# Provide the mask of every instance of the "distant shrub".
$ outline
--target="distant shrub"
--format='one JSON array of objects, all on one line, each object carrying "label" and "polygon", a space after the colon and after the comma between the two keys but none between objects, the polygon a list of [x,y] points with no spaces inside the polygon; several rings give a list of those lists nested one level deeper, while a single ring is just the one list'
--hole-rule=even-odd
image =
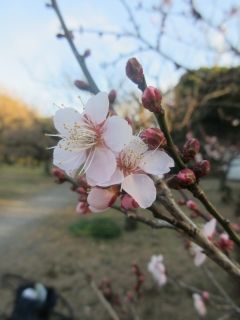
[{"label": "distant shrub", "polygon": [[88,219],[82,219],[76,223],[75,223],[70,226],[70,232],[75,236],[90,236],[96,239],[112,239],[117,238],[121,235],[122,231],[120,227],[114,220],[110,218],[104,217],[101,218],[97,217],[92,219],[86,220]]},{"label": "distant shrub", "polygon": [[69,229],[71,233],[75,236],[90,235],[90,224],[91,226],[90,220],[81,219],[81,220],[71,225],[70,225]]}]

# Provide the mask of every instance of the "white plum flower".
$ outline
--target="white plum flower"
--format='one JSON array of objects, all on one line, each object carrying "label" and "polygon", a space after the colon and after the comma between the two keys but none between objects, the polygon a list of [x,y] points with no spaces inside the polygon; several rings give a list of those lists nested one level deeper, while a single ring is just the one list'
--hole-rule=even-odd
[{"label": "white plum flower", "polygon": [[[100,186],[108,186],[116,184],[121,184],[121,188],[127,193],[137,202],[140,207],[145,208],[150,207],[156,198],[156,188],[153,181],[148,174],[156,175],[162,177],[166,173],[170,171],[170,168],[174,166],[174,162],[172,158],[167,155],[167,153],[161,150],[152,150],[148,151],[148,146],[137,136],[133,136],[128,145],[124,147],[122,151],[117,156],[117,167],[110,180],[105,182]],[[92,180],[88,180],[89,184],[94,185],[96,184],[95,178]]]},{"label": "white plum flower", "polygon": [[163,262],[163,256],[161,255],[153,255],[151,258],[150,262],[148,264],[148,270],[152,275],[154,279],[158,284],[160,287],[164,286],[167,282],[166,270],[164,265]]},{"label": "white plum flower", "polygon": [[[200,266],[201,265],[205,262],[206,258],[206,256],[201,247],[194,243],[191,243],[190,250],[194,257],[194,263],[196,266]],[[216,226],[216,219],[211,219],[210,221],[205,224],[202,230],[202,235],[211,240],[215,232]]]},{"label": "white plum flower", "polygon": [[115,153],[121,151],[126,144],[130,141],[132,134],[132,129],[129,125],[126,120],[118,116],[114,116],[108,117],[109,107],[109,102],[107,93],[101,92],[90,98],[87,103],[84,112],[81,114],[73,108],[64,108],[57,111],[54,117],[54,124],[61,138],[54,150],[53,159],[53,164],[62,169],[70,176],[74,176],[80,172],[85,172],[88,179],[93,179],[99,183],[109,180],[116,168],[116,160]]},{"label": "white plum flower", "polygon": [[196,310],[200,317],[205,317],[207,313],[206,305],[205,304],[203,299],[201,295],[197,293],[195,293],[191,296],[193,297],[193,302],[195,310]]}]

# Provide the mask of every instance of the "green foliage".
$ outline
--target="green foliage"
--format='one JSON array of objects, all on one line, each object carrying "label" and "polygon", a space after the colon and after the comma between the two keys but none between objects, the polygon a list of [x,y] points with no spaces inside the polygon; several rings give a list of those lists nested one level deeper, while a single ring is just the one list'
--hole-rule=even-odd
[{"label": "green foliage", "polygon": [[183,75],[175,89],[175,107],[170,110],[171,124],[175,135],[177,139],[184,139],[186,132],[190,130],[194,132],[196,136],[201,139],[202,134],[214,135],[223,140],[233,142],[239,133],[240,127],[240,67],[233,68],[215,67],[213,68],[201,68],[195,71],[188,72]]},{"label": "green foliage", "polygon": [[69,229],[71,233],[75,236],[79,237],[80,236],[88,236],[92,237],[96,239],[112,239],[117,238],[121,235],[122,231],[119,225],[113,219],[105,217],[96,217],[91,219],[87,219],[81,218],[78,222],[71,225],[70,225]]}]

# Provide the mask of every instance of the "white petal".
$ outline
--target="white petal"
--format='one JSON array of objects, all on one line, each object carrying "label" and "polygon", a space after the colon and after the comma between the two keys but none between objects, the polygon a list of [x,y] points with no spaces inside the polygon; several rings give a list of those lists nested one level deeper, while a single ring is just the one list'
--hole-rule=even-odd
[{"label": "white petal", "polygon": [[207,311],[203,298],[198,293],[194,293],[193,296],[193,300],[194,306],[196,310],[201,317],[205,317],[207,313]]},{"label": "white petal", "polygon": [[53,119],[55,128],[57,129],[59,133],[63,135],[64,137],[68,137],[69,135],[69,129],[70,129],[75,125],[73,124],[77,124],[81,123],[82,119],[82,115],[72,108],[65,108],[58,110],[55,114]]},{"label": "white petal", "polygon": [[174,166],[174,162],[173,160],[166,152],[158,150],[153,150],[155,151],[149,151],[145,152],[144,156],[139,166],[142,170],[150,174],[158,175],[162,175],[170,171],[170,168]]},{"label": "white petal", "polygon": [[92,180],[96,182],[96,185],[103,183],[109,180],[113,174],[116,168],[116,160],[115,156],[111,150],[106,148],[95,148],[94,155],[90,165],[89,166],[86,172],[87,179],[88,179]]},{"label": "white petal", "polygon": [[205,237],[210,238],[212,237],[215,231],[216,227],[216,219],[212,219],[204,225],[202,232],[203,233]]},{"label": "white petal", "polygon": [[86,175],[86,180],[88,185],[92,187],[95,187],[97,185],[96,181],[93,180],[87,176]]},{"label": "white petal", "polygon": [[156,189],[152,179],[146,175],[144,174],[131,174],[133,175],[128,175],[124,180],[122,184],[122,189],[126,191],[129,195],[131,195],[134,199],[139,205],[139,206],[143,208],[146,208],[150,207],[155,200],[156,198]]},{"label": "white petal", "polygon": [[91,97],[86,104],[85,112],[83,112],[89,116],[89,117],[93,122],[98,124],[102,122],[107,119],[106,118],[109,110],[109,103],[108,94],[104,92],[101,92]]},{"label": "white petal", "polygon": [[127,153],[131,152],[130,153],[134,152],[133,153],[140,156],[145,153],[148,149],[148,147],[139,136],[132,136],[130,141],[128,145],[124,148],[123,152],[127,154]]},{"label": "white petal", "polygon": [[99,184],[99,186],[106,187],[114,185],[121,184],[124,179],[124,176],[122,171],[118,168],[117,168],[114,173],[108,181],[103,183]]},{"label": "white petal", "polygon": [[196,266],[200,266],[201,265],[205,262],[206,258],[206,255],[202,252],[199,251],[196,255],[194,259],[194,263]]},{"label": "white petal", "polygon": [[68,175],[74,177],[80,167],[86,159],[86,155],[84,151],[73,152],[68,150],[66,150],[62,147],[61,140],[55,148],[54,147],[53,158],[53,164],[65,171]]},{"label": "white petal", "polygon": [[116,199],[117,195],[116,193],[109,189],[104,189],[96,187],[90,191],[90,192],[88,196],[87,201],[89,205],[90,210],[94,212],[99,212],[104,211],[111,206]]},{"label": "white petal", "polygon": [[199,265],[203,264],[206,259],[206,255],[203,253],[203,249],[201,247],[194,243],[191,243],[191,251],[194,255],[194,264],[197,266],[201,266]]},{"label": "white petal", "polygon": [[131,127],[126,120],[118,116],[113,116],[108,118],[105,124],[105,130],[103,134],[103,137],[105,142],[110,149],[116,152],[120,152],[123,148],[125,146],[129,143],[132,136],[132,129]]}]

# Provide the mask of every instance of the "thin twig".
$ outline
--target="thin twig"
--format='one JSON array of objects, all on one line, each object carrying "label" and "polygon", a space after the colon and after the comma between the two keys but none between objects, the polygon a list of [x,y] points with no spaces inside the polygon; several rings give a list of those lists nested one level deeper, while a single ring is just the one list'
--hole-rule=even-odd
[{"label": "thin twig", "polygon": [[236,304],[224,289],[216,279],[210,270],[205,266],[203,266],[203,269],[205,273],[209,279],[213,284],[219,292],[234,309],[239,315],[240,313],[240,306],[239,308]]},{"label": "thin twig", "polygon": [[67,27],[60,10],[58,5],[57,0],[51,0],[51,5],[55,12],[59,20],[64,33],[65,38],[66,38],[73,53],[80,67],[86,78],[91,89],[91,92],[95,94],[99,92],[99,89],[96,84],[91,74],[88,69],[85,61],[85,57],[79,53],[74,43],[71,33]]}]

